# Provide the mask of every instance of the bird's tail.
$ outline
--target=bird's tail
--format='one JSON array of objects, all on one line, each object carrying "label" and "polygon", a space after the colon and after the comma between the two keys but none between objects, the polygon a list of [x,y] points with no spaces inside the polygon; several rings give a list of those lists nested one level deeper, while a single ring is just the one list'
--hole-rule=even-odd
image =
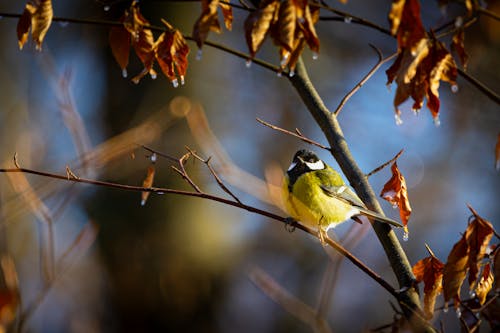
[{"label": "bird's tail", "polygon": [[403,225],[392,219],[388,218],[370,210],[364,208],[358,207],[357,207],[362,215],[364,215],[372,218],[378,221],[389,224],[396,227],[401,228],[403,227]]}]

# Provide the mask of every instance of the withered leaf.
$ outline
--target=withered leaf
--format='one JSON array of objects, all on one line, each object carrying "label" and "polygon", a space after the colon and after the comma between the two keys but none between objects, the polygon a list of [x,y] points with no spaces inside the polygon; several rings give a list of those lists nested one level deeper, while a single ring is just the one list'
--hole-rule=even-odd
[{"label": "withered leaf", "polygon": [[420,4],[418,0],[393,0],[391,10],[389,13],[389,20],[391,27],[391,33],[397,36],[398,48],[400,50],[407,48],[414,52],[419,42],[427,36],[422,23],[420,11]]},{"label": "withered leaf", "polygon": [[131,40],[130,33],[122,26],[117,27],[111,27],[109,35],[109,40],[113,55],[122,70],[123,77],[127,77],[127,73],[126,69],[128,65],[129,61],[130,48],[131,44]]},{"label": "withered leaf", "polygon": [[194,25],[192,35],[197,44],[197,46],[201,49],[204,43],[207,38],[209,31],[213,31],[219,34],[222,30],[218,18],[218,14],[217,9],[220,7],[222,11],[224,19],[224,22],[226,29],[231,30],[232,26],[232,21],[233,17],[231,5],[220,3],[219,0],[201,0],[202,10],[200,17],[197,20]]},{"label": "withered leaf", "polygon": [[219,2],[219,6],[223,15],[224,24],[227,30],[232,30],[232,26],[233,18],[232,8],[230,4],[229,3],[225,3]]},{"label": "withered leaf", "polygon": [[172,27],[167,21],[162,20],[167,29],[158,39],[155,46],[156,52],[156,58],[163,72],[172,83],[176,87],[178,84],[177,76],[174,70],[174,66],[180,78],[181,84],[184,84],[184,78],[186,74],[188,62],[187,57],[189,52],[189,48],[184,38],[180,32]]},{"label": "withered leaf", "polygon": [[13,322],[18,311],[17,311],[20,304],[20,297],[17,273],[14,262],[11,256],[7,255],[3,255],[0,259],[0,268],[1,266],[0,275],[0,330],[7,331],[7,327]]},{"label": "withered leaf", "polygon": [[249,15],[245,21],[245,34],[250,53],[250,60],[253,58],[261,46],[266,36],[270,35],[275,45],[279,46],[280,62],[280,66],[283,70],[288,66],[290,70],[290,75],[292,74],[296,64],[306,44],[316,55],[319,51],[319,47],[320,43],[314,26],[319,19],[319,8],[316,4],[311,4],[306,0],[264,0],[260,4],[258,9]]},{"label": "withered leaf", "polygon": [[[150,165],[148,168],[146,177],[145,178],[142,185],[144,188],[148,188],[152,187],[154,179],[155,171],[154,165]],[[151,192],[147,191],[143,191],[142,193],[141,191],[141,205],[144,206]]]},{"label": "withered leaf", "polygon": [[413,267],[413,273],[415,276],[417,282],[424,282],[424,312],[427,318],[432,318],[434,313],[434,309],[436,298],[442,290],[442,281],[444,264],[438,259],[432,255],[417,262]]},{"label": "withered leaf", "polygon": [[[278,24],[277,28],[278,34],[277,40],[280,47],[285,49],[288,55],[293,51],[294,47],[295,35],[295,31],[297,24],[297,9],[293,0],[286,0],[281,3],[279,10],[278,17]],[[285,60],[289,56],[285,56],[281,58]]]},{"label": "withered leaf", "polygon": [[469,260],[468,264],[469,268],[469,275],[468,279],[470,288],[472,289],[478,277],[481,262],[486,252],[489,242],[493,235],[493,228],[492,224],[479,216],[473,208],[469,206],[469,208],[473,215],[473,219],[469,224],[466,230],[465,235],[469,249]]},{"label": "withered leaf", "polygon": [[277,14],[280,4],[280,0],[264,0],[259,3],[259,8],[249,14],[244,23],[245,35],[251,58],[253,58],[261,46],[271,27],[277,18]]},{"label": "withered leaf", "polygon": [[131,80],[135,83],[138,83],[143,77],[149,73],[152,78],[156,78],[157,74],[153,67],[155,59],[155,51],[154,47],[155,43],[153,35],[151,29],[143,29],[138,32],[138,38],[136,39],[132,38],[132,44],[136,54],[143,64],[145,68]]},{"label": "withered leaf", "polygon": [[26,5],[24,10],[18,22],[17,28],[17,32],[19,48],[22,49],[27,40],[30,27],[31,31],[32,37],[36,44],[36,49],[40,51],[41,49],[44,38],[51,24],[53,16],[53,12],[51,0],[29,0]]},{"label": "withered leaf", "polygon": [[455,33],[452,39],[451,45],[451,49],[455,52],[459,59],[461,64],[464,69],[465,70],[467,66],[469,57],[465,50],[464,43],[464,29],[462,28]]},{"label": "withered leaf", "polygon": [[392,176],[388,182],[384,186],[380,194],[382,198],[390,202],[393,206],[397,206],[399,209],[400,217],[405,229],[406,234],[408,232],[407,225],[412,211],[408,197],[406,182],[404,177],[399,170],[395,161],[391,166]]},{"label": "withered leaf", "polygon": [[395,111],[397,120],[401,112],[398,107],[411,96],[414,101],[413,110],[420,110],[423,104],[424,97],[427,98],[427,105],[437,125],[440,103],[438,90],[441,81],[446,81],[453,85],[456,83],[457,71],[456,65],[450,54],[442,43],[433,37],[422,39],[415,45],[413,51],[407,48],[402,50],[393,64],[386,72],[389,84],[395,80],[398,86],[394,100]]},{"label": "withered leaf", "polygon": [[494,280],[494,277],[491,271],[491,267],[489,263],[485,265],[485,266],[475,289],[476,296],[481,304],[484,304],[486,297],[488,293],[492,288]]},{"label": "withered leaf", "polygon": [[458,306],[460,298],[460,289],[467,273],[468,267],[469,249],[465,235],[463,235],[461,239],[455,244],[450,253],[444,267],[443,274],[443,287],[444,301],[448,302],[452,297],[455,302],[455,306]]}]

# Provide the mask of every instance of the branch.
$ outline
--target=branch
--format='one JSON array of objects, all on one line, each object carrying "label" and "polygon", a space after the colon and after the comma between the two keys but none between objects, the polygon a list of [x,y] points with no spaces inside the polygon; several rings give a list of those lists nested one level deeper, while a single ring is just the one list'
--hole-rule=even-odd
[{"label": "branch", "polygon": [[[328,140],[330,144],[332,154],[361,199],[370,210],[383,214],[382,210],[375,194],[366,177],[353,158],[336,117],[326,107],[314,87],[309,78],[302,59],[297,62],[296,75],[289,79]],[[398,300],[407,318],[413,317],[414,313],[420,311],[420,303],[418,294],[414,287],[414,278],[411,266],[396,236],[389,226],[375,221],[373,227],[383,247],[398,281],[402,291],[399,295]],[[416,330],[433,332],[434,330],[428,322],[419,320],[414,323]]]},{"label": "branch", "polygon": [[339,104],[334,112],[335,115],[337,116],[340,112],[349,99],[364,85],[383,64],[397,56],[397,53],[395,53],[390,56],[383,58],[380,50],[376,47],[370,44],[370,47],[375,50],[378,56],[378,61],[375,65],[356,86],[351,89],[351,91],[346,94]]},{"label": "branch", "polygon": [[457,69],[459,74],[470,83],[474,86],[485,95],[493,101],[498,104],[500,104],[500,96],[476,79],[467,73],[462,70],[458,68]]},{"label": "branch", "polygon": [[265,126],[278,131],[292,136],[298,138],[303,141],[310,144],[314,145],[318,147],[326,150],[330,150],[330,148],[319,143],[302,135],[298,129],[296,129],[296,133],[283,129],[277,126],[273,125],[258,118],[256,118],[257,121]]},{"label": "branch", "polygon": [[[96,26],[106,26],[110,27],[115,26],[122,26],[124,23],[117,21],[88,19],[81,19],[61,17],[54,17],[51,21],[58,22],[71,23],[84,24]],[[251,58],[249,54],[242,52],[236,50],[221,44],[206,40],[204,44],[246,60]],[[262,67],[277,73],[284,72],[280,67],[256,58],[252,58],[252,63],[254,63]],[[166,31],[165,27],[150,25],[146,25],[143,27],[151,30],[162,33]],[[0,17],[11,18],[20,18],[22,14],[0,12]],[[189,35],[183,34],[183,36],[186,40],[193,41],[195,40]]]},{"label": "branch", "polygon": [[[173,194],[185,196],[196,197],[211,200],[248,211],[255,214],[261,215],[288,225],[289,219],[261,209],[221,197],[202,192],[194,192],[167,188],[153,187],[145,187],[121,184],[83,178],[75,178],[57,174],[24,168],[0,168],[0,173],[26,173],[56,179],[69,182],[88,184],[110,188],[138,192],[149,192],[159,194]],[[399,294],[387,281],[368,267],[339,243],[328,237],[325,239],[326,243],[336,250],[385,289],[392,295],[397,298]],[[303,231],[317,238],[318,234],[317,231],[298,223],[293,223],[294,227]]]},{"label": "branch", "polygon": [[397,160],[401,155],[403,153],[404,149],[401,149],[392,159],[379,166],[367,174],[366,177],[369,177],[374,174],[378,172],[389,165],[390,164]]}]

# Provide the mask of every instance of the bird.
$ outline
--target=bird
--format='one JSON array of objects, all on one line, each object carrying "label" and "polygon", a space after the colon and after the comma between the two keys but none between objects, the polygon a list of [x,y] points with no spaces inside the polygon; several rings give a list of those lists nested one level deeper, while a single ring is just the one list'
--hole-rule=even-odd
[{"label": "bird", "polygon": [[321,241],[324,242],[324,237],[328,230],[343,222],[352,218],[358,221],[358,216],[363,215],[396,227],[403,227],[400,223],[367,209],[361,200],[351,188],[345,184],[340,174],[317,156],[313,151],[302,149],[296,152],[290,165],[284,177],[282,192],[285,209],[292,219],[317,230]]}]

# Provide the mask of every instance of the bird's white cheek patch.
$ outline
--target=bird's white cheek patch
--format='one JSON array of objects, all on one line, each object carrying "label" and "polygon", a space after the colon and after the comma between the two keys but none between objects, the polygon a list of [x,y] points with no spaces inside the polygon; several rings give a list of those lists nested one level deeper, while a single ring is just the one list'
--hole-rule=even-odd
[{"label": "bird's white cheek patch", "polygon": [[287,171],[291,171],[297,164],[298,163],[292,162]]},{"label": "bird's white cheek patch", "polygon": [[311,170],[321,170],[325,168],[325,167],[324,163],[320,160],[317,160],[319,161],[313,163],[309,162],[306,162],[307,167]]}]

